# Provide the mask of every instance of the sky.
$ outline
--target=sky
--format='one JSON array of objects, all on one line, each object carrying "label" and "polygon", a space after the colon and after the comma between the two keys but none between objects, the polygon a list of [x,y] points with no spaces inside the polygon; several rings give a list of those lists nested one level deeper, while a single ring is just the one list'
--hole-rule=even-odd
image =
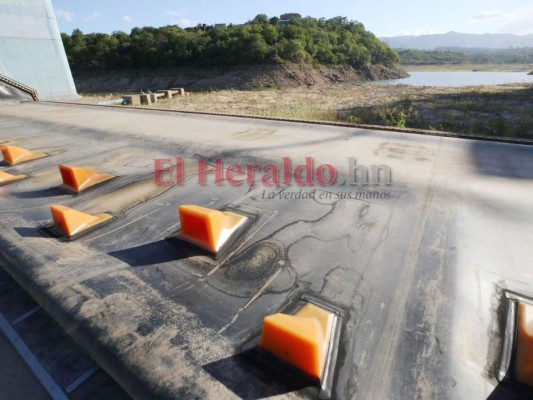
[{"label": "sky", "polygon": [[252,19],[259,14],[266,14],[270,17],[289,12],[296,12],[304,16],[331,18],[337,16],[346,16],[351,20],[362,22],[368,30],[380,37],[387,36],[433,34],[454,31],[464,33],[513,33],[518,35],[533,34],[533,0],[330,0],[326,1],[322,0],[228,0],[224,1],[204,0],[187,1],[181,0],[52,0],[61,32],[71,33],[74,29],[79,28],[85,33],[123,31],[128,32],[134,27],[176,25],[183,27],[195,26],[199,23],[229,23],[240,24]]}]

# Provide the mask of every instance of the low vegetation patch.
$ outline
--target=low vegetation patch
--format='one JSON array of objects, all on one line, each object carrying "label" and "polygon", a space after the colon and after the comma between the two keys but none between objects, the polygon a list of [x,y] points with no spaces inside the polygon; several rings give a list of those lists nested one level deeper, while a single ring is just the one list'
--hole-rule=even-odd
[{"label": "low vegetation patch", "polygon": [[[274,89],[253,91],[227,90],[193,93],[189,96],[175,98],[169,101],[162,101],[151,107],[189,111],[208,111],[222,113],[310,120],[339,121],[357,124],[371,124],[389,126],[441,130],[463,133],[533,139],[533,84],[516,84],[492,86],[455,88],[443,87],[420,87],[403,85],[395,86],[367,84],[338,84],[321,87],[300,87],[281,90]],[[115,95],[94,95],[81,100],[87,102],[95,102],[99,100],[115,98]]]}]

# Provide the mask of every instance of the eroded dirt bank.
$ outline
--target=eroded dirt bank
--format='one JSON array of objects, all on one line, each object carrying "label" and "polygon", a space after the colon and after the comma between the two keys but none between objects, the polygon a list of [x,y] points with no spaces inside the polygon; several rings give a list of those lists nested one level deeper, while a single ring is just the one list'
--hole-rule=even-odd
[{"label": "eroded dirt bank", "polygon": [[271,87],[283,89],[304,86],[317,86],[330,85],[334,83],[353,83],[385,79],[394,79],[408,77],[408,73],[398,67],[389,68],[379,65],[373,66],[359,70],[349,66],[320,66],[314,67],[304,64],[294,64],[290,65],[263,65],[224,69],[168,69],[146,70],[112,71],[74,71],[74,77],[78,93],[113,92],[133,92],[183,87],[190,91],[199,91],[229,89],[246,90]]}]

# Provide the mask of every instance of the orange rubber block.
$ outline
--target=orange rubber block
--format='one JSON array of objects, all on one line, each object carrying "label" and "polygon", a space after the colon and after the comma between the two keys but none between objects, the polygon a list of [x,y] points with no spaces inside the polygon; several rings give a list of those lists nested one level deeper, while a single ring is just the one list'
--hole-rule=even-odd
[{"label": "orange rubber block", "polygon": [[4,172],[0,172],[0,185],[2,185],[16,181],[23,179],[27,177],[26,175],[12,175]]},{"label": "orange rubber block", "polygon": [[87,169],[76,167],[72,167],[64,165],[59,165],[59,169],[62,177],[63,183],[62,187],[75,193],[79,193],[89,188],[114,178],[113,175],[105,173],[97,173]]},{"label": "orange rubber block", "polygon": [[321,378],[326,360],[335,314],[311,304],[307,304],[294,315],[289,315],[280,313],[269,316],[264,319],[262,332],[259,347],[268,352],[305,373],[317,379]]},{"label": "orange rubber block", "polygon": [[52,205],[50,208],[54,223],[54,227],[64,234],[69,238],[89,229],[108,221],[114,217],[108,214],[100,214],[95,216],[88,214],[60,205]]},{"label": "orange rubber block", "polygon": [[533,305],[523,303],[519,303],[518,312],[517,338],[516,355],[516,362],[515,367],[517,380],[526,385],[533,386]]},{"label": "orange rubber block", "polygon": [[224,244],[238,228],[244,224],[248,218],[238,214],[227,211],[220,211],[193,205],[184,205],[179,207],[179,212],[181,224],[181,231],[178,237],[183,240],[198,246],[212,253],[217,253]]},{"label": "orange rubber block", "polygon": [[21,148],[12,146],[1,146],[1,150],[5,161],[10,165],[14,165],[33,160],[48,156],[46,154],[38,153],[34,153],[26,149]]}]

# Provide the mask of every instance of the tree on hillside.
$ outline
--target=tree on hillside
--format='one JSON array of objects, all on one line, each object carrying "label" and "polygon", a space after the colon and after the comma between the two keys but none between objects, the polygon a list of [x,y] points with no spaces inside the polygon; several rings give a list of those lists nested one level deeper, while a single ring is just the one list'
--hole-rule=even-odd
[{"label": "tree on hillside", "polygon": [[251,23],[256,24],[267,24],[269,23],[269,19],[267,15],[265,14],[259,14],[253,19]]},{"label": "tree on hillside", "polygon": [[[380,41],[359,22],[342,23],[337,20],[314,19],[310,17],[302,18],[298,13],[289,13],[277,18],[270,18],[264,14],[257,15],[253,20],[243,25],[229,25],[225,27],[213,27],[202,24],[198,27],[183,29],[175,25],[158,28],[150,27],[134,27],[129,34],[124,32],[115,32],[111,35],[98,33],[84,35],[80,30],[74,30],[71,35],[61,34],[70,65],[75,69],[132,68],[153,68],[178,66],[189,66],[194,67],[229,66],[243,64],[274,63],[350,64],[358,68],[372,64],[393,65],[398,62],[398,54]],[[282,25],[279,19],[288,18]]]},{"label": "tree on hillside", "polygon": [[280,15],[279,19],[280,18],[282,20],[301,19],[303,17],[298,13],[287,13]]}]

